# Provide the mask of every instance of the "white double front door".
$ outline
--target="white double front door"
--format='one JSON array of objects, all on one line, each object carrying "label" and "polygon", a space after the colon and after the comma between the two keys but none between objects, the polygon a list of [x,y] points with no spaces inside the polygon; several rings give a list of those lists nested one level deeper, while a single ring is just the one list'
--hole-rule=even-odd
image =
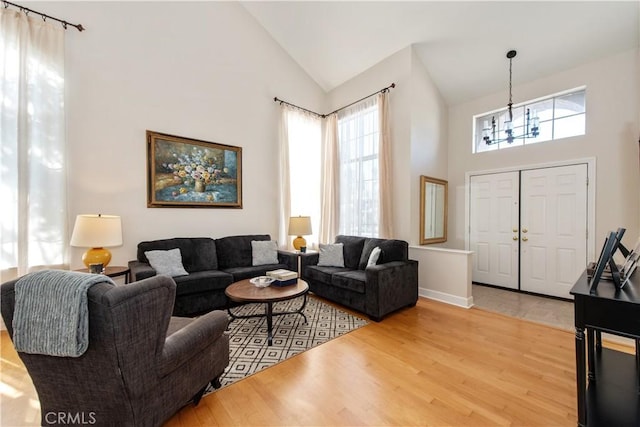
[{"label": "white double front door", "polygon": [[474,251],[473,281],[476,282],[560,297],[570,298],[569,291],[586,266],[587,260],[587,164],[572,165],[470,176],[469,249]]}]

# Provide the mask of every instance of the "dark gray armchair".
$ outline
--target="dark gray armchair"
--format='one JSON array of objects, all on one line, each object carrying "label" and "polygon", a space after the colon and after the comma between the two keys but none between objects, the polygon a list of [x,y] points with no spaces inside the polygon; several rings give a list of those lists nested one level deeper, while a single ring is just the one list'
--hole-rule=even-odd
[{"label": "dark gray armchair", "polygon": [[[89,328],[89,345],[87,351],[79,357],[56,357],[37,354],[19,353],[33,381],[40,400],[42,425],[53,425],[59,422],[59,414],[63,413],[67,419],[84,420],[96,425],[141,426],[158,426],[189,402],[197,403],[208,384],[219,387],[219,377],[229,363],[229,340],[224,332],[228,324],[226,312],[214,311],[195,319],[171,317],[176,291],[175,281],[167,276],[156,276],[123,286],[116,286],[106,282],[93,285],[88,292]],[[12,322],[15,304],[15,280],[1,285],[1,312],[9,333],[13,340]]]}]

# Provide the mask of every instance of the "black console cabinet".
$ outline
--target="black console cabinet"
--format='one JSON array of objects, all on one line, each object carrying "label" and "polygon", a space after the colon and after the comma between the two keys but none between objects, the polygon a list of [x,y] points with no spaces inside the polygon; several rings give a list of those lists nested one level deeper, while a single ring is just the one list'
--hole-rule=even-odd
[{"label": "black console cabinet", "polygon": [[[638,378],[639,367],[638,342],[640,338],[640,275],[637,270],[623,289],[617,290],[613,283],[601,280],[594,295],[589,293],[589,282],[585,271],[571,290],[574,300],[576,338],[575,336],[578,426],[640,426],[640,384]],[[605,332],[636,339],[636,356],[608,349],[602,348],[600,341],[600,332]]]}]

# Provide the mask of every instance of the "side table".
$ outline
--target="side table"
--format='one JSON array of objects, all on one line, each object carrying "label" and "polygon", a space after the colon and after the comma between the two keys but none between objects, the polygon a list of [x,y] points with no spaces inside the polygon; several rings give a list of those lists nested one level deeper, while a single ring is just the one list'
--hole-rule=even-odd
[{"label": "side table", "polygon": [[578,426],[640,426],[640,396],[638,392],[640,384],[639,370],[640,360],[637,353],[633,355],[602,347],[595,335],[601,331],[637,340],[640,339],[640,324],[637,320],[640,316],[640,274],[637,269],[623,289],[617,289],[612,282],[600,283],[595,293],[591,294],[590,283],[586,270],[578,279],[570,292],[574,297],[576,375],[577,393]]},{"label": "side table", "polygon": [[298,260],[297,267],[298,277],[301,277],[301,273],[300,269],[301,265],[300,258],[304,256],[310,255],[318,253],[318,251],[314,250],[307,250],[306,252],[302,252],[298,250],[285,250],[281,249],[278,251],[296,255],[297,257],[297,262]]},{"label": "side table", "polygon": [[[130,283],[131,275],[130,269],[126,266],[106,266],[103,274],[111,278],[113,278],[121,276],[125,276],[125,284]],[[89,273],[89,268],[83,268],[81,269],[73,270],[79,272]]]}]

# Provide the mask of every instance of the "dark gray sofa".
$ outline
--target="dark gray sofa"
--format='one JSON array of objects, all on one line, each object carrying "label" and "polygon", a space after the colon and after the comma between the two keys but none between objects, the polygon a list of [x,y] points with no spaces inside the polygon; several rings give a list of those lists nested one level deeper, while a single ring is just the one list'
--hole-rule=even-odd
[{"label": "dark gray sofa", "polygon": [[[336,239],[336,243],[343,243],[344,267],[318,266],[319,253],[309,254],[301,256],[301,276],[309,285],[311,291],[320,296],[366,314],[374,321],[380,321],[382,317],[401,308],[415,305],[418,298],[418,261],[408,259],[408,243],[402,240],[369,238],[339,235]],[[367,262],[372,251],[376,246],[382,250],[377,264],[367,268]]]},{"label": "dark gray sofa", "polygon": [[270,235],[244,235],[224,237],[219,239],[205,238],[174,238],[142,242],[138,244],[137,259],[129,262],[132,280],[136,281],[156,275],[156,271],[149,264],[144,252],[155,250],[167,250],[179,248],[182,256],[183,266],[190,275],[174,277],[177,287],[173,316],[192,316],[227,307],[225,288],[234,282],[248,278],[264,275],[267,271],[281,268],[298,271],[296,254],[278,251],[278,264],[252,266],[252,241],[271,240]]}]

